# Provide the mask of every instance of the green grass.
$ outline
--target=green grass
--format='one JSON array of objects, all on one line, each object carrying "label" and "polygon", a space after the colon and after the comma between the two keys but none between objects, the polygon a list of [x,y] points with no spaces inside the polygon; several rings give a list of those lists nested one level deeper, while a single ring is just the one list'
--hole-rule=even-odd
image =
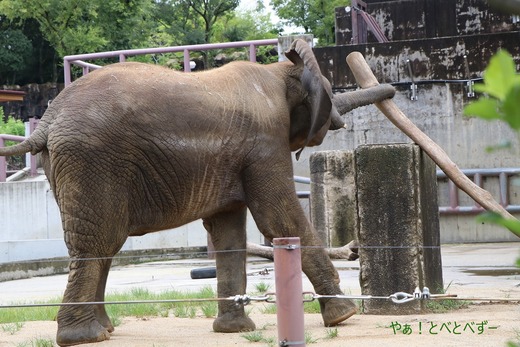
[{"label": "green grass", "polygon": [[333,339],[338,337],[339,333],[337,328],[331,328],[326,330],[326,339]]},{"label": "green grass", "polygon": [[11,335],[13,335],[20,330],[24,325],[24,323],[22,322],[16,322],[12,323],[4,324],[1,326],[2,330],[3,331],[8,333]]},{"label": "green grass", "polygon": [[[170,314],[180,317],[187,318],[193,318],[199,314],[209,318],[216,316],[217,310],[217,303],[213,301],[206,302],[157,303],[147,304],[128,304],[106,305],[106,310],[114,325],[116,326],[120,324],[123,317],[131,316],[138,317],[142,317],[159,316],[166,317]],[[117,293],[113,293],[106,296],[106,301],[125,301],[148,300],[184,300],[210,298],[215,298],[216,294],[211,287],[205,287],[197,292],[193,292],[167,291],[157,294],[141,288],[133,289],[127,292]],[[24,307],[20,308],[7,308],[0,310],[0,324],[5,324],[29,321],[37,321],[54,320],[58,311],[58,307]],[[62,298],[54,298],[37,304],[55,303],[59,303]]]},{"label": "green grass", "polygon": [[255,288],[258,293],[265,293],[270,290],[271,286],[270,284],[264,282],[260,282],[260,283],[255,284]]},{"label": "green grass", "polygon": [[49,338],[34,338],[34,339],[17,344],[16,347],[54,347],[55,345],[53,340]]},{"label": "green grass", "polygon": [[[433,313],[443,313],[464,308],[468,307],[470,302],[465,300],[451,300],[447,299],[445,300],[432,300],[426,301],[426,308]],[[451,285],[451,281],[445,288],[440,290],[442,294],[446,293]]]}]

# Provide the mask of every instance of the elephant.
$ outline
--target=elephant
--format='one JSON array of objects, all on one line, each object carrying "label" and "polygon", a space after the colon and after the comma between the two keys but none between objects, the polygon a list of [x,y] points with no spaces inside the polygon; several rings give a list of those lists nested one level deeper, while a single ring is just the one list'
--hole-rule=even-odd
[{"label": "elephant", "polygon": [[[367,104],[393,96],[393,87],[383,86],[342,96],[333,96],[330,83],[321,73],[312,49],[303,40],[296,40],[285,54],[289,61],[264,65],[248,62],[234,62],[212,70],[184,74],[158,65],[130,62],[111,64],[79,78],[61,92],[50,105],[33,134],[20,144],[0,149],[0,155],[40,153],[43,168],[59,207],[66,245],[70,256],[68,281],[62,303],[87,302],[103,302],[112,257],[120,250],[127,238],[177,227],[201,218],[216,250],[217,297],[227,297],[246,293],[246,213],[249,209],[261,233],[268,238],[298,236],[303,246],[321,246],[320,241],[300,206],[293,182],[292,152],[320,144],[329,129],[338,129],[344,125],[339,112],[349,108],[348,103]],[[65,346],[108,340],[114,328],[102,304],[61,306],[57,316],[57,344]],[[303,247],[302,252],[302,268],[318,294],[341,295],[338,273],[322,247]],[[214,332],[238,332],[255,330],[255,324],[245,313],[243,305],[221,300],[213,327]],[[336,298],[321,298],[320,305],[324,326],[334,326],[355,314],[357,309],[353,301]]]}]

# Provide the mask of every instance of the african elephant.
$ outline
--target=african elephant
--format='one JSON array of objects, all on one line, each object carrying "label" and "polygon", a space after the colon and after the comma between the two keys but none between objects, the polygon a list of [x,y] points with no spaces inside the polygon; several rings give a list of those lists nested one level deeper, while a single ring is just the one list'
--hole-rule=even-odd
[{"label": "african elephant", "polygon": [[[118,252],[128,237],[176,227],[201,218],[217,251],[245,250],[216,253],[218,297],[226,297],[246,293],[246,207],[250,210],[259,229],[267,238],[298,236],[304,246],[319,246],[320,242],[300,206],[294,187],[291,152],[321,143],[326,131],[343,125],[332,100],[331,86],[321,74],[312,50],[304,41],[296,40],[285,54],[290,61],[264,65],[245,62],[232,63],[210,71],[186,74],[157,66],[138,63],[118,63],[97,70],[77,80],[60,93],[47,110],[35,132],[20,144],[0,150],[0,155],[41,153],[43,166],[60,209],[65,241],[71,258],[69,278],[62,302],[102,302],[112,257]],[[62,346],[107,340],[114,329],[103,305],[66,306],[59,308],[57,342]],[[341,294],[337,272],[322,248],[305,248],[302,253],[303,270],[312,283],[317,293],[327,295]],[[244,307],[230,302],[219,302],[219,313],[212,327],[217,333],[255,330],[255,324],[245,314]],[[322,299],[320,303],[324,324],[332,327],[356,313],[356,306],[352,301],[340,299]],[[386,88],[381,94],[369,93],[365,104],[391,96]]]}]

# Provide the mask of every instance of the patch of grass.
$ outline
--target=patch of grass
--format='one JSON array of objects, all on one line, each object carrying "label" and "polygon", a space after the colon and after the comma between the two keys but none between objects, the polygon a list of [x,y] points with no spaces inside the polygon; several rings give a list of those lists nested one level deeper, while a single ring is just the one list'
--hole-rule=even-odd
[{"label": "patch of grass", "polygon": [[[443,313],[464,308],[468,307],[470,301],[460,300],[451,300],[447,299],[445,300],[432,300],[426,301],[426,308],[433,313]],[[447,292],[452,282],[450,282],[444,289],[438,290],[443,294]]]},{"label": "patch of grass", "polygon": [[252,343],[262,342],[267,344],[267,346],[271,347],[275,347],[276,341],[275,337],[264,337],[263,333],[262,332],[257,330],[257,331],[250,332],[245,334],[242,334],[241,337]]},{"label": "patch of grass", "polygon": [[[17,308],[3,308],[0,312],[0,324],[21,322],[32,321],[54,320],[56,316],[58,311],[58,307],[21,307]],[[37,302],[40,303],[57,303],[61,302],[61,297],[57,297],[51,299],[44,302]],[[18,302],[15,304],[23,304],[22,302]]]},{"label": "patch of grass", "polygon": [[520,347],[520,329],[513,329],[516,335],[515,339],[512,341],[508,341],[506,346],[509,347]]},{"label": "patch of grass", "polygon": [[218,312],[218,306],[217,302],[207,302],[202,304],[201,303],[201,308],[203,315],[207,318],[209,318],[216,317],[216,316]]},{"label": "patch of grass", "polygon": [[326,339],[333,339],[338,337],[339,333],[337,328],[326,329]]},{"label": "patch of grass", "polygon": [[470,301],[460,300],[433,300],[426,302],[426,308],[433,313],[443,313],[468,307]]},{"label": "patch of grass", "polygon": [[320,305],[318,300],[314,300],[309,302],[304,302],[304,312],[309,314],[320,313],[321,313],[321,310]]},{"label": "patch of grass", "polygon": [[251,342],[259,342],[263,341],[264,337],[262,332],[260,331],[253,331],[245,334],[239,335],[248,341]]},{"label": "patch of grass", "polygon": [[308,344],[312,344],[317,343],[319,339],[313,338],[311,333],[306,331],[304,333],[305,339],[305,343]]},{"label": "patch of grass", "polygon": [[14,335],[16,332],[20,331],[24,324],[23,322],[13,322],[15,323],[3,324],[1,327],[3,331],[9,333],[10,335]]},{"label": "patch of grass", "polygon": [[[155,316],[160,316],[167,317],[170,311],[176,313],[178,317],[195,317],[199,311],[204,315],[211,314],[216,315],[217,305],[215,302],[206,302],[159,303],[144,304],[106,305],[107,313],[111,319],[114,326],[118,326],[121,322],[123,317],[132,316],[140,318]],[[183,300],[207,298],[215,298],[216,294],[211,287],[205,287],[196,292],[167,291],[157,294],[142,288],[136,288],[126,292],[108,294],[105,301],[131,301],[154,300]],[[0,324],[15,323],[17,322],[55,320],[59,307],[23,307],[21,308],[7,308],[0,310]],[[49,300],[37,303],[42,304],[57,303],[61,302],[61,297]],[[212,309],[207,307],[210,307],[214,305]]]},{"label": "patch of grass", "polygon": [[55,345],[53,340],[49,338],[33,338],[32,340],[23,342],[16,345],[16,347],[54,347]]},{"label": "patch of grass", "polygon": [[266,304],[268,305],[264,305],[262,309],[259,311],[264,314],[275,314],[277,313],[277,309],[276,304]]},{"label": "patch of grass", "polygon": [[258,293],[265,293],[270,290],[271,286],[270,284],[264,282],[260,282],[260,283],[255,284],[255,288]]}]

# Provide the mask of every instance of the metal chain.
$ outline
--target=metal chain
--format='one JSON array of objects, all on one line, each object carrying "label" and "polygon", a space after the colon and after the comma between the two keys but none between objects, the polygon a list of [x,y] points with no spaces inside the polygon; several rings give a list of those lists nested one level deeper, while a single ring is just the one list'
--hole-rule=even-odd
[{"label": "metal chain", "polygon": [[[231,301],[238,305],[247,306],[253,301],[258,302],[276,303],[276,293],[266,293],[262,296],[238,295],[222,298],[204,298],[182,299],[147,300],[125,301],[80,302],[50,303],[16,304],[0,305],[0,309],[6,308],[43,307],[66,306],[97,305],[137,304],[177,303],[187,303],[217,301]],[[451,300],[513,302],[520,302],[520,299],[510,298],[469,298],[459,297],[455,294],[430,294],[429,287],[424,287],[422,291],[417,287],[412,294],[404,292],[397,292],[388,296],[360,295],[322,295],[311,292],[303,292],[303,302],[311,302],[317,299],[350,299],[369,300],[373,299],[390,300],[396,304],[401,304],[417,300]]]}]

